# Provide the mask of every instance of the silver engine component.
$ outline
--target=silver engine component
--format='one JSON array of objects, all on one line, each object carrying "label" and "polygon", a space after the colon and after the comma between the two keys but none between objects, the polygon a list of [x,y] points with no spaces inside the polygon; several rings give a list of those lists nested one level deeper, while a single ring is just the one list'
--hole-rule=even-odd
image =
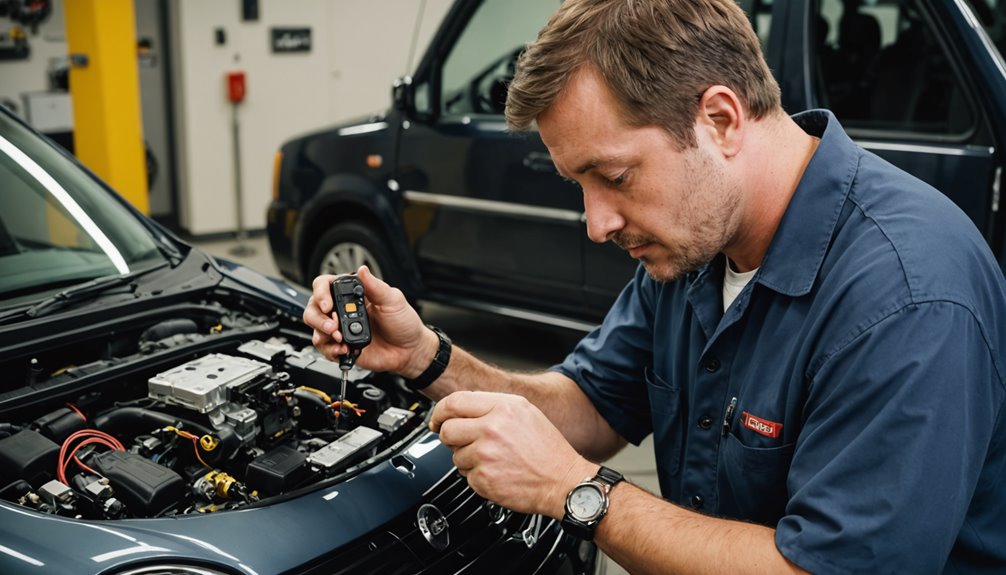
[{"label": "silver engine component", "polygon": [[397,407],[389,407],[377,418],[378,427],[383,430],[392,433],[396,431],[404,425],[410,419],[415,415],[413,412]]},{"label": "silver engine component", "polygon": [[334,467],[342,461],[355,454],[376,445],[383,436],[380,431],[361,426],[349,432],[310,455],[306,461],[321,468],[330,469]]},{"label": "silver engine component", "polygon": [[[313,347],[308,347],[297,349],[282,338],[271,338],[265,341],[257,340],[249,341],[241,345],[238,350],[246,354],[269,362],[277,353],[284,352],[286,355],[285,362],[292,367],[304,369],[309,368],[315,371],[329,375],[336,379],[341,379],[342,373],[338,362],[330,361]],[[359,381],[369,376],[372,372],[354,364],[347,376],[348,381]]]},{"label": "silver engine component", "polygon": [[156,375],[148,381],[148,396],[166,403],[179,405],[205,414],[228,402],[228,389],[251,381],[269,372],[271,368],[266,364],[254,360],[220,354],[209,354]]},{"label": "silver engine component", "polygon": [[221,354],[210,354],[156,375],[148,381],[148,396],[169,404],[179,405],[206,415],[215,429],[231,428],[244,445],[252,442],[258,433],[257,413],[248,407],[231,401],[231,391],[270,373],[271,369],[269,365],[255,360]]}]

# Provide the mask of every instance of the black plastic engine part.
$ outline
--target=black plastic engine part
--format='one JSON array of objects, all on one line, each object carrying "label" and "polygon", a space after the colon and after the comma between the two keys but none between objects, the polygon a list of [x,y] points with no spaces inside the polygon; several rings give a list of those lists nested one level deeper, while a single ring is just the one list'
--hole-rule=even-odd
[{"label": "black plastic engine part", "polygon": [[197,323],[190,319],[173,319],[161,322],[149,328],[142,333],[140,337],[140,342],[157,341],[180,334],[197,333],[199,331]]},{"label": "black plastic engine part", "polygon": [[292,381],[296,381],[300,385],[321,390],[332,396],[337,396],[340,392],[340,385],[342,374],[337,363],[329,361],[323,361],[312,357],[300,358],[290,355],[286,360],[286,369],[290,374]]},{"label": "black plastic engine part", "polygon": [[109,479],[116,494],[125,504],[129,515],[145,517],[159,515],[175,507],[185,493],[185,482],[181,476],[169,468],[159,465],[130,452],[110,451],[95,455],[90,461],[98,472]]},{"label": "black plastic engine part", "polygon": [[271,495],[282,493],[295,487],[306,478],[310,470],[306,464],[306,455],[288,446],[280,446],[253,460],[247,465],[246,482],[251,488],[259,490]]},{"label": "black plastic engine part", "polygon": [[34,430],[25,429],[9,437],[0,440],[0,485],[5,485],[10,482],[20,479],[24,479],[33,487],[37,489],[55,476],[55,471],[58,463],[59,445]]},{"label": "black plastic engine part", "polygon": [[72,434],[85,428],[86,422],[80,414],[68,408],[64,407],[49,413],[37,419],[32,423],[32,427],[48,438],[58,443],[62,443]]},{"label": "black plastic engine part", "polygon": [[114,436],[136,436],[149,433],[150,431],[168,426],[180,427],[191,433],[198,435],[213,435],[220,443],[217,448],[203,455],[210,464],[232,458],[241,446],[241,441],[230,428],[214,429],[208,425],[202,425],[191,420],[152,410],[136,407],[119,407],[103,413],[94,419],[95,427]]}]

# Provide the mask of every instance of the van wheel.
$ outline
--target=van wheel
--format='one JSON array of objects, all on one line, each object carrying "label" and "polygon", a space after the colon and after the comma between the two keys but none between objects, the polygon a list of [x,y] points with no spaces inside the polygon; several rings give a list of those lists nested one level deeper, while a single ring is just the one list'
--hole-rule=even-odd
[{"label": "van wheel", "polygon": [[355,273],[361,265],[366,265],[378,277],[398,288],[402,275],[390,256],[389,251],[381,235],[369,226],[355,222],[347,222],[336,225],[321,236],[310,257],[308,271],[308,281],[321,274],[337,274]]}]

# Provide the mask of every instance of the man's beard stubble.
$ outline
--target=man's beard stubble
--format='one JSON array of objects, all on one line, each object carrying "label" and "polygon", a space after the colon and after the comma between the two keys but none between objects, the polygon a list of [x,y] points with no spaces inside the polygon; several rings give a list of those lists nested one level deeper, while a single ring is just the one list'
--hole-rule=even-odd
[{"label": "man's beard stubble", "polygon": [[650,243],[661,247],[665,254],[659,262],[647,261],[646,256],[639,258],[650,277],[659,282],[672,282],[703,267],[725,248],[736,235],[739,225],[739,207],[742,193],[738,185],[728,182],[723,172],[712,165],[711,159],[700,152],[685,158],[690,192],[684,197],[679,214],[668,214],[667,221],[687,229],[688,243],[680,242],[675,245],[667,245],[650,234],[633,234],[622,230],[615,233],[610,240],[625,251],[630,247]]}]

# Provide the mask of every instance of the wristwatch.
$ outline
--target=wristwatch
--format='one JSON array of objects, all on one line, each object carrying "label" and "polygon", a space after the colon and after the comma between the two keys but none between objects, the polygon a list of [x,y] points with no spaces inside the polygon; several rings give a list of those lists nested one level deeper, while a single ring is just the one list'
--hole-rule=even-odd
[{"label": "wristwatch", "polygon": [[609,502],[609,493],[616,484],[624,479],[620,473],[602,465],[593,478],[586,478],[571,489],[566,498],[565,511],[562,523],[563,529],[568,533],[584,540],[593,540],[597,526],[608,510]]},{"label": "wristwatch", "polygon": [[430,365],[420,375],[413,379],[406,379],[405,383],[408,388],[414,391],[419,391],[429,386],[445,372],[451,355],[452,346],[452,342],[448,336],[440,329],[427,323],[426,327],[433,331],[437,336],[439,341],[438,348]]}]

